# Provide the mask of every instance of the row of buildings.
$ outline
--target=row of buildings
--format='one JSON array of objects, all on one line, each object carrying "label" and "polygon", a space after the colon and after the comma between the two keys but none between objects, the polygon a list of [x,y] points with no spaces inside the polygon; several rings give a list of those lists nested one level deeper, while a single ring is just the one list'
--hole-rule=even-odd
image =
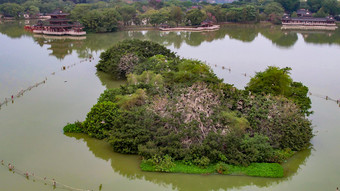
[{"label": "row of buildings", "polygon": [[[74,23],[66,17],[70,14],[64,12],[60,10],[57,10],[52,13],[47,15],[50,19],[46,22],[40,21],[35,25],[31,26],[26,26],[25,28],[30,30],[34,33],[37,34],[54,35],[59,36],[63,35],[80,36],[86,35],[86,31],[83,31],[83,26],[79,23]],[[297,17],[292,17],[287,14],[282,17],[282,29],[302,29],[307,30],[312,29],[331,30],[335,30],[337,27],[334,17],[330,16],[323,18],[317,18],[313,17],[311,12],[305,9],[301,9],[297,11]],[[206,23],[207,26],[204,25],[204,27],[210,27],[213,25],[210,23]],[[162,27],[164,28],[168,30],[167,27]]]},{"label": "row of buildings", "polygon": [[336,21],[333,16],[328,16],[324,18],[315,18],[309,10],[303,9],[301,9],[297,11],[297,17],[291,17],[291,16],[287,14],[282,17],[282,29],[313,29],[330,30],[334,30],[338,27],[337,26],[335,22]]}]

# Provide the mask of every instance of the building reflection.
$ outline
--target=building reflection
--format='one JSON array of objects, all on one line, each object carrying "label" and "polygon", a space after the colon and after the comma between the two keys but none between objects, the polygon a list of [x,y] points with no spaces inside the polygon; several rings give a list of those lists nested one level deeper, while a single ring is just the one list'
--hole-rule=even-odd
[{"label": "building reflection", "polygon": [[85,40],[86,36],[77,37],[69,36],[58,36],[38,35],[33,35],[34,40],[42,47],[44,45],[49,45],[49,48],[46,49],[51,50],[50,56],[51,55],[61,60],[64,59],[66,55],[72,54],[73,50],[81,49],[83,45],[83,40]]},{"label": "building reflection", "polygon": [[42,46],[46,45],[51,52],[50,56],[54,56],[59,59],[64,59],[66,55],[72,54],[74,50],[80,58],[85,58],[92,54],[91,53],[105,50],[121,40],[128,39],[133,39],[150,40],[161,44],[165,46],[172,46],[176,49],[180,49],[184,45],[196,47],[205,42],[211,42],[227,38],[247,43],[248,42],[252,42],[257,38],[261,36],[271,41],[276,46],[280,48],[292,48],[298,40],[298,34],[302,34],[304,41],[308,43],[319,44],[335,44],[340,45],[340,29],[333,31],[308,31],[286,30],[282,31],[280,26],[259,24],[254,25],[248,24],[231,24],[222,26],[219,31],[201,32],[163,32],[155,30],[145,31],[123,31],[111,33],[92,34],[82,37],[69,37],[71,36],[54,37],[42,35],[34,35],[24,30],[24,22],[11,21],[0,25],[0,33],[6,35],[11,38],[19,38],[32,36],[33,40],[42,47]]}]

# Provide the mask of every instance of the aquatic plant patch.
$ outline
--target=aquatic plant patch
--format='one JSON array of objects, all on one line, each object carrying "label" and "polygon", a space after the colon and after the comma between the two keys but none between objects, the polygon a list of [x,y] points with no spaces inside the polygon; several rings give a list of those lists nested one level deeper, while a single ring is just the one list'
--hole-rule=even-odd
[{"label": "aquatic plant patch", "polygon": [[[283,178],[284,172],[283,168],[280,164],[276,163],[253,163],[248,166],[238,166],[218,163],[216,164],[211,164],[204,168],[192,164],[188,164],[183,161],[175,161],[174,163],[175,165],[165,172],[173,173],[199,174],[214,174],[237,175],[242,175],[258,177]],[[143,171],[154,172],[160,172],[157,168],[149,162],[147,160],[143,160],[140,165],[140,166]],[[221,165],[223,165],[225,169],[224,170],[225,173],[219,170]],[[162,173],[166,171],[161,171]]]}]

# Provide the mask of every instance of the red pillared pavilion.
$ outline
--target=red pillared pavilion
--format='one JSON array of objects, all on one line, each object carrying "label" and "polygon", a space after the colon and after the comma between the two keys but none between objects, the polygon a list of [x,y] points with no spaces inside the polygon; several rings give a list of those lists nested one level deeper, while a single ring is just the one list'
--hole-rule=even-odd
[{"label": "red pillared pavilion", "polygon": [[59,36],[63,35],[67,35],[78,36],[86,35],[86,32],[82,30],[84,27],[79,23],[72,23],[70,19],[66,17],[70,14],[66,13],[65,13],[61,10],[57,10],[47,15],[51,17],[48,21],[47,19],[48,24],[46,24],[42,21],[38,21],[37,25],[35,25],[31,28],[33,32],[34,33],[38,34],[55,35]]}]

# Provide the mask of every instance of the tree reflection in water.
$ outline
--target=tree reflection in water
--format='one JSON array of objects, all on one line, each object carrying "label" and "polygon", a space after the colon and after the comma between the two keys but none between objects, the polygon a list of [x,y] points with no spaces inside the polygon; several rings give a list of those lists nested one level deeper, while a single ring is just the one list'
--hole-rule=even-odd
[{"label": "tree reflection in water", "polygon": [[84,134],[67,133],[66,136],[84,141],[91,152],[98,158],[107,161],[111,161],[111,165],[113,170],[120,175],[129,179],[130,180],[145,180],[158,185],[166,186],[170,186],[174,189],[181,190],[200,190],[204,191],[213,190],[225,190],[233,188],[241,188],[247,186],[256,186],[262,188],[271,186],[282,182],[289,181],[295,175],[299,173],[299,169],[303,167],[311,154],[311,149],[305,150],[300,152],[295,155],[285,163],[283,164],[285,171],[285,178],[264,178],[241,176],[215,175],[198,175],[180,174],[144,172],[139,169],[140,159],[137,155],[126,155],[113,152],[111,146],[104,141],[92,138]]},{"label": "tree reflection in water", "polygon": [[66,55],[70,54],[75,50],[80,58],[86,58],[94,52],[102,51],[110,47],[114,44],[121,40],[134,38],[144,40],[149,40],[154,41],[166,46],[172,46],[176,49],[180,49],[184,44],[195,47],[199,46],[204,42],[211,42],[227,38],[238,40],[244,42],[252,42],[261,35],[272,42],[275,45],[281,48],[289,48],[295,45],[298,39],[298,34],[301,34],[306,43],[321,44],[333,44],[340,45],[340,29],[333,31],[305,31],[281,30],[281,27],[267,24],[259,24],[255,25],[247,24],[232,24],[222,26],[220,30],[207,32],[163,32],[155,30],[145,31],[122,31],[113,33],[89,34],[84,38],[70,37],[61,37],[55,38],[38,35],[34,35],[24,30],[24,23],[22,22],[12,21],[14,22],[4,23],[0,25],[0,33],[6,35],[11,38],[32,37],[40,46],[47,45],[48,49],[51,50],[51,55],[59,59],[64,59]]}]

